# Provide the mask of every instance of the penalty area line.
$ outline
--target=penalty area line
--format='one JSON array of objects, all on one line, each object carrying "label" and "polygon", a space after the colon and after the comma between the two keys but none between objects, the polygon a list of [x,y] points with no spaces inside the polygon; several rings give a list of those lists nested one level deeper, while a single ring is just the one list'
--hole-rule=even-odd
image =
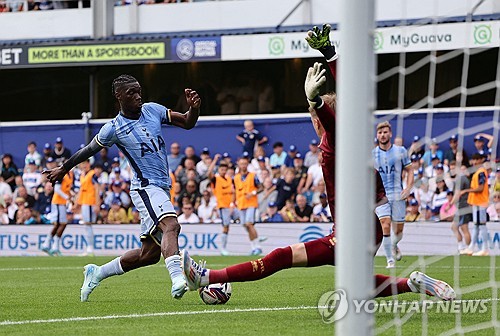
[{"label": "penalty area line", "polygon": [[106,320],[115,319],[138,318],[170,316],[194,315],[213,314],[245,313],[250,312],[264,312],[287,311],[293,311],[319,309],[317,306],[299,306],[295,307],[275,307],[267,308],[225,309],[216,310],[216,309],[196,311],[163,312],[154,313],[119,315],[98,316],[80,317],[49,319],[10,321],[9,320],[0,322],[0,326],[34,324],[55,323],[87,321]]}]

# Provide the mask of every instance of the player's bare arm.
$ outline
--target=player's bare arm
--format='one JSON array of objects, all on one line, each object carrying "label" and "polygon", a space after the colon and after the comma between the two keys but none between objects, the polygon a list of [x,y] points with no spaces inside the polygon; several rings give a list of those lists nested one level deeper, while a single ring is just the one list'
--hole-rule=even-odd
[{"label": "player's bare arm", "polygon": [[401,193],[401,199],[406,199],[409,195],[413,187],[414,183],[414,177],[413,170],[410,164],[408,166],[403,169],[406,171],[406,187]]},{"label": "player's bare arm", "polygon": [[195,125],[199,117],[201,103],[201,99],[197,92],[191,89],[187,88],[185,90],[185,95],[187,102],[189,106],[189,109],[186,113],[182,113],[173,111],[170,112],[171,124],[186,129],[192,129]]},{"label": "player's bare arm", "polygon": [[42,173],[47,175],[47,179],[53,184],[58,181],[61,181],[66,174],[74,167],[85,160],[98,153],[103,147],[97,143],[97,141],[95,137],[88,145],[81,149],[70,157],[64,164],[51,170],[45,171]]}]

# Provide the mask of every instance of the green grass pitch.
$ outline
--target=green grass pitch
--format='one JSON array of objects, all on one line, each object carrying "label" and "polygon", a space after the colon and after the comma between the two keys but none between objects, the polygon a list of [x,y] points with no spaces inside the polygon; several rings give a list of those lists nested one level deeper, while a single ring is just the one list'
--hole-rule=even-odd
[{"label": "green grass pitch", "polygon": [[[79,290],[83,279],[82,268],[86,263],[102,264],[112,258],[106,257],[2,257],[0,263],[0,335],[203,335],[333,335],[334,324],[324,324],[316,308],[319,297],[325,292],[334,289],[334,268],[328,266],[316,268],[299,268],[282,271],[262,281],[233,284],[233,294],[227,305],[211,306],[204,305],[196,293],[187,293],[181,301],[170,298],[170,281],[163,263],[105,280],[92,294],[88,303],[79,302]],[[425,272],[431,276],[445,280],[454,286],[454,269],[459,262],[460,287],[464,288],[490,280],[494,276],[497,280],[500,272],[494,267],[500,260],[480,257],[443,258],[427,258]],[[461,316],[463,326],[482,324],[483,330],[475,331],[470,335],[498,335],[500,331],[490,324],[500,306],[489,283],[482,288],[462,295],[463,300],[492,299],[486,303],[488,309],[486,313],[466,314]],[[454,328],[456,319],[456,314],[440,314],[432,311],[425,315],[416,313],[403,323],[402,335],[421,335],[423,326],[427,325],[426,335],[436,335]],[[394,335],[398,332],[394,326],[385,329],[394,317],[392,313],[376,313],[376,329],[384,335]],[[249,257],[207,257],[207,264],[217,268],[251,259]],[[421,269],[416,257],[405,257],[398,265],[397,274],[405,276],[415,269]],[[375,272],[389,274],[384,267],[384,259],[376,258]],[[420,300],[422,296],[415,294],[400,295],[399,300]],[[21,324],[9,325],[5,321],[19,321]],[[427,319],[427,323],[422,323],[423,317]]]}]

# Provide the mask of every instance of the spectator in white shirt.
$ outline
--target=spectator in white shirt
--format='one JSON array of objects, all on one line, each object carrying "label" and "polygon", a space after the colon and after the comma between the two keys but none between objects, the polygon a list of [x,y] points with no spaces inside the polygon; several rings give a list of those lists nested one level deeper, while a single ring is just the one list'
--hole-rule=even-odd
[{"label": "spectator in white shirt", "polygon": [[211,194],[208,190],[205,190],[202,195],[202,199],[199,206],[197,210],[199,218],[202,223],[214,223],[214,220],[217,216],[216,205],[216,201],[212,199]]},{"label": "spectator in white shirt", "polygon": [[8,195],[12,196],[12,190],[9,184],[5,182],[4,178],[0,174],[0,196],[4,197],[4,195]]},{"label": "spectator in white shirt", "polygon": [[25,163],[24,170],[26,171],[30,161],[34,161],[38,168],[41,164],[42,157],[41,156],[37,151],[37,147],[36,142],[32,141],[28,144],[27,149],[28,153],[26,154],[25,159]]},{"label": "spectator in white shirt", "polygon": [[203,179],[207,177],[207,172],[211,162],[212,162],[212,158],[210,156],[210,152],[208,147],[204,147],[200,156],[201,160],[196,164],[196,171],[199,175]]},{"label": "spectator in white shirt", "polygon": [[283,149],[283,143],[281,142],[275,142],[273,146],[273,152],[274,152],[270,157],[270,165],[271,167],[276,166],[280,166],[280,167],[285,164],[285,160],[287,156],[287,154]]},{"label": "spectator in white shirt", "polygon": [[306,153],[304,161],[304,166],[309,167],[317,163],[318,163],[319,150],[318,146],[318,142],[316,139],[312,139],[309,145],[309,151]]},{"label": "spectator in white shirt", "polygon": [[178,218],[178,222],[181,224],[196,224],[200,223],[200,219],[194,212],[194,208],[192,204],[188,202],[184,203],[182,209],[182,213]]},{"label": "spectator in white shirt", "polygon": [[320,203],[313,207],[313,221],[318,222],[331,222],[332,218],[330,208],[327,201],[327,194],[323,193],[319,195]]},{"label": "spectator in white shirt", "polygon": [[36,189],[41,183],[42,177],[41,173],[37,170],[37,165],[35,161],[33,160],[29,160],[27,168],[26,166],[26,171],[23,175],[22,177],[23,185],[26,187],[28,194],[34,196],[36,193]]}]

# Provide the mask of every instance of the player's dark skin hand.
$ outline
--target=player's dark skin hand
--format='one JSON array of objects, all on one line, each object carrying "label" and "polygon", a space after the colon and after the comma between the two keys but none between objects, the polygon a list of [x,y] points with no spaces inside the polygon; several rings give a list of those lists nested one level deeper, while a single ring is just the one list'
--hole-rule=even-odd
[{"label": "player's dark skin hand", "polygon": [[66,171],[63,166],[60,166],[50,170],[45,170],[41,173],[44,174],[46,174],[48,180],[53,184],[54,184],[58,181],[61,181],[65,175],[66,173]]},{"label": "player's dark skin hand", "polygon": [[185,94],[188,105],[192,108],[196,108],[196,109],[200,108],[201,104],[201,99],[196,91],[192,90],[193,89],[186,88],[185,90]]}]

